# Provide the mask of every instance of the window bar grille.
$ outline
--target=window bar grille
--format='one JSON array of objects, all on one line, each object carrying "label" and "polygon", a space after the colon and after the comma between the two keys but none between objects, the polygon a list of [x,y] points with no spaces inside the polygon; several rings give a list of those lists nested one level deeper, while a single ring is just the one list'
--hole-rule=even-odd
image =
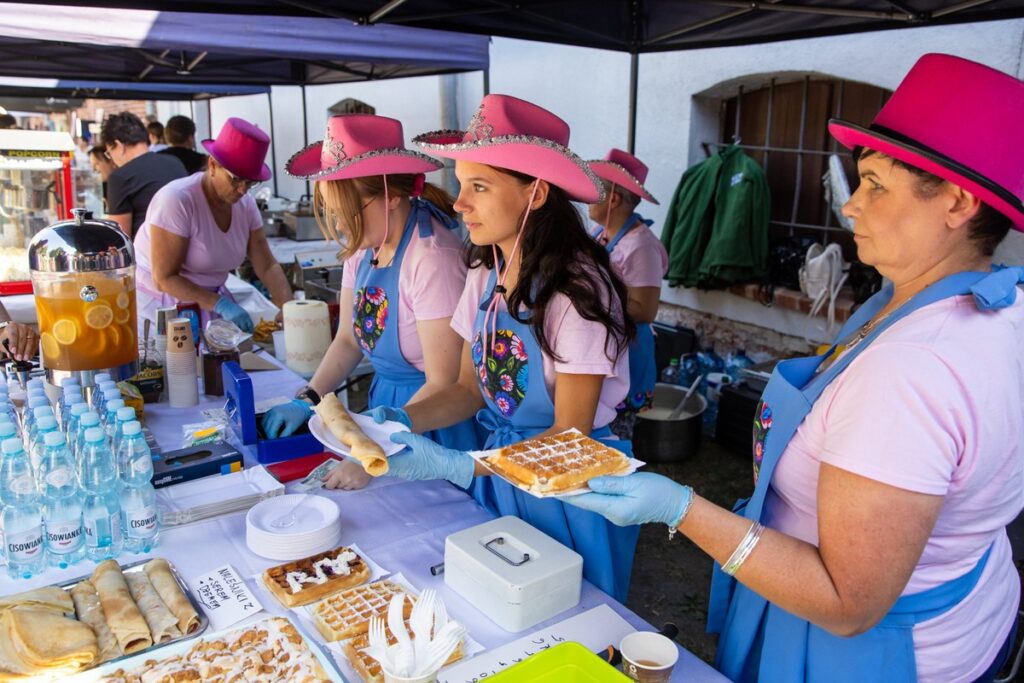
[{"label": "window bar grille", "polygon": [[738,89],[737,103],[736,106],[734,127],[733,142],[735,143],[740,141],[740,128],[741,112],[743,92],[743,87],[741,84]]},{"label": "window bar grille", "polygon": [[[806,129],[807,103],[809,92],[809,85],[810,77],[805,75],[801,107],[797,159],[796,182],[795,182],[791,212],[791,223],[796,225],[802,178],[802,172],[805,129]],[[790,235],[791,237],[794,233],[791,228]]]},{"label": "window bar grille", "polygon": [[[766,129],[764,139],[766,147],[771,146],[771,136],[773,117],[773,108],[775,84],[775,77],[770,80],[768,96],[768,101],[766,121]],[[766,176],[768,172],[768,163],[770,151],[766,148],[763,152],[763,159],[762,163]]]}]

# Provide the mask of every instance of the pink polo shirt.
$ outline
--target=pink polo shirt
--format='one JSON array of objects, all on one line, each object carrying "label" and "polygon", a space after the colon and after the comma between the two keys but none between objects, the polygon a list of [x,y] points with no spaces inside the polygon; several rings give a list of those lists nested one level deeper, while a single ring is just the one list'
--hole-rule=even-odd
[{"label": "pink polo shirt", "polygon": [[648,226],[641,224],[622,236],[610,255],[612,265],[616,272],[628,287],[660,287],[662,280],[668,269],[668,257],[666,249]]},{"label": "pink polo shirt", "polygon": [[968,573],[990,545],[994,548],[976,588],[955,608],[913,628],[919,680],[939,682],[972,681],[983,673],[994,658],[1017,615],[1020,584],[1004,528],[1024,507],[1024,299],[1020,292],[1013,307],[980,313],[969,296],[947,299],[922,308],[885,331],[829,385],[800,426],[776,468],[765,504],[766,525],[817,545],[817,489],[821,462],[905,490],[943,496],[946,501],[903,595],[920,592]]},{"label": "pink polo shirt", "polygon": [[[616,416],[615,407],[627,396],[629,385],[628,352],[624,350],[613,362],[605,353],[606,330],[600,323],[584,319],[565,295],[555,295],[546,310],[545,330],[556,354],[562,361],[557,361],[546,353],[542,354],[543,373],[547,389],[554,403],[556,373],[601,375],[605,377],[594,421],[594,429],[608,425]],[[468,270],[465,289],[452,320],[452,328],[472,344],[475,322],[491,271],[483,267]],[[503,299],[498,303],[502,311],[508,310]]]},{"label": "pink polo shirt", "polygon": [[[399,271],[399,347],[403,357],[418,370],[424,370],[423,348],[416,325],[417,320],[436,320],[451,317],[456,309],[466,280],[466,268],[462,254],[463,245],[460,236],[434,220],[432,237],[421,238],[416,227],[406,248]],[[346,261],[342,276],[342,287],[354,290],[358,268],[369,250],[360,250]],[[347,319],[352,320],[350,308]]]}]

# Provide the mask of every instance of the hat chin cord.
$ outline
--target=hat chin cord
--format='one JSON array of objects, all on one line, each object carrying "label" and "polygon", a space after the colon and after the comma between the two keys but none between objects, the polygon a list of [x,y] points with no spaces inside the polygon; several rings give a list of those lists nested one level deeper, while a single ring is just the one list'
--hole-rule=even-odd
[{"label": "hat chin cord", "polygon": [[384,184],[385,224],[385,230],[384,237],[380,245],[372,251],[371,265],[376,268],[379,264],[379,255],[384,246],[386,245],[389,234],[390,214],[388,186],[387,183],[387,175],[383,174]]},{"label": "hat chin cord", "polygon": [[609,229],[609,225],[612,211],[612,198],[615,192],[617,186],[613,181],[608,192],[606,215],[601,235],[598,237],[605,239]]}]

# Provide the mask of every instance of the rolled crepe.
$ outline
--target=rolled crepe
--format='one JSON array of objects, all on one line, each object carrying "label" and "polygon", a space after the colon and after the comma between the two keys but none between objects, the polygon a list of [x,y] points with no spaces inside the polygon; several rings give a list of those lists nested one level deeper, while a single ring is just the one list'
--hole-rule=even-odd
[{"label": "rolled crepe", "polygon": [[188,634],[192,633],[199,628],[199,617],[191,602],[183,592],[174,577],[168,562],[161,558],[157,558],[144,565],[144,571],[160,598],[177,620],[177,626],[181,633]]},{"label": "rolled crepe", "polygon": [[328,393],[315,408],[315,410],[331,434],[341,442],[349,447],[351,455],[361,464],[366,472],[375,477],[381,476],[387,473],[389,468],[387,460],[382,448],[365,434],[333,393]]},{"label": "rolled crepe", "polygon": [[84,580],[73,586],[70,592],[78,620],[91,627],[97,639],[99,651],[97,663],[101,663],[122,656],[123,652],[106,621],[104,615],[96,589],[90,581]]},{"label": "rolled crepe", "polygon": [[154,643],[161,643],[181,636],[181,632],[177,626],[177,619],[168,609],[157,593],[151,582],[144,572],[132,572],[124,575],[130,592],[141,612],[148,626]]},{"label": "rolled crepe", "polygon": [[66,591],[55,586],[48,586],[21,593],[0,597],[0,610],[9,609],[15,607],[25,607],[42,610],[48,610],[58,614],[65,614],[71,616],[75,615],[75,607],[71,598]]},{"label": "rolled crepe", "polygon": [[131,595],[129,589],[117,563],[111,559],[98,564],[92,575],[92,582],[97,591],[106,621],[125,654],[131,654],[150,647],[153,643],[147,624]]},{"label": "rolled crepe", "polygon": [[5,641],[0,656],[0,666],[11,673],[72,672],[93,664],[98,656],[97,640],[91,628],[80,622],[46,610],[37,610],[26,608],[13,608],[0,613],[0,640]]}]

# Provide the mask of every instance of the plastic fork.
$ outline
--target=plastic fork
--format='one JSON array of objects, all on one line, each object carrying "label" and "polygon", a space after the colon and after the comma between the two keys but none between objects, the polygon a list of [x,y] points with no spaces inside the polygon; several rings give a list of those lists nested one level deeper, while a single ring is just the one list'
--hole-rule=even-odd
[{"label": "plastic fork", "polygon": [[270,527],[277,529],[283,529],[293,526],[299,519],[295,512],[309,499],[309,495],[303,495],[299,501],[286,513],[269,523]]},{"label": "plastic fork", "polygon": [[379,615],[371,618],[369,625],[368,640],[370,646],[362,651],[377,661],[385,668],[391,668],[388,656],[388,643],[385,631],[384,621]]},{"label": "plastic fork", "polygon": [[423,591],[413,607],[409,621],[412,632],[415,637],[413,644],[416,663],[418,667],[420,661],[425,657],[427,648],[431,641],[431,637],[434,620],[434,607],[437,597],[436,591],[428,589]]},{"label": "plastic fork", "polygon": [[408,676],[414,665],[414,652],[412,644],[404,623],[404,605],[406,598],[405,593],[400,593],[393,596],[389,605],[387,616],[388,628],[397,641],[397,646],[393,663],[393,672],[399,676]]},{"label": "plastic fork", "polygon": [[466,632],[464,628],[456,622],[449,622],[438,633],[427,649],[424,659],[417,662],[417,673],[424,676],[440,669],[465,638]]}]

